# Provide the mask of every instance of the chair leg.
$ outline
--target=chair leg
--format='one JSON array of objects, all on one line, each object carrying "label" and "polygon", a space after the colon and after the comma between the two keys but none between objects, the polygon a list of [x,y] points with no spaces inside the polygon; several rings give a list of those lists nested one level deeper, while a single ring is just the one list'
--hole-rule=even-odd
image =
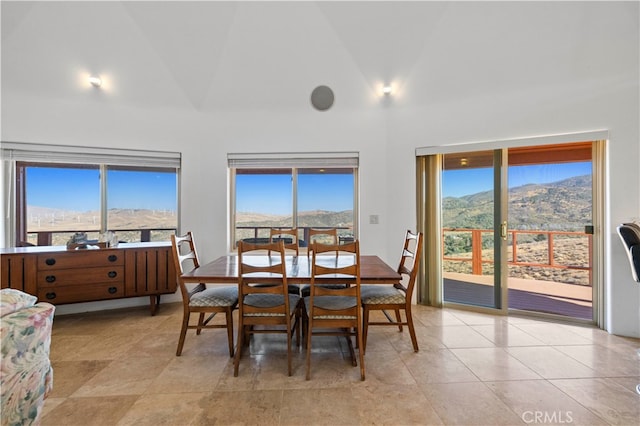
[{"label": "chair leg", "polygon": [[227,332],[228,340],[229,351],[229,355],[233,358],[234,354],[233,339],[233,312],[231,307],[228,307],[226,311]]},{"label": "chair leg", "polygon": [[400,314],[400,310],[401,309],[397,308],[395,310],[396,317],[396,321],[398,324],[399,331],[401,332],[403,331],[401,315]]},{"label": "chair leg", "polygon": [[306,346],[307,344],[306,351],[306,380],[310,380],[311,347],[312,333],[312,318],[308,317],[307,322],[308,327],[306,335]]},{"label": "chair leg", "polygon": [[287,348],[288,368],[288,375],[291,376],[292,374],[292,353],[291,349],[292,339],[292,334],[291,332],[287,332]]},{"label": "chair leg", "polygon": [[251,336],[249,335],[251,334],[249,330],[253,330],[254,326],[252,325],[250,326],[246,326],[244,329],[245,333],[244,334],[244,345],[248,347],[249,347],[250,343]]},{"label": "chair leg", "polygon": [[239,364],[240,358],[242,354],[242,350],[245,331],[244,330],[244,324],[241,318],[239,322],[238,333],[238,338],[237,347],[235,352],[234,363],[234,377],[238,377]]},{"label": "chair leg", "polygon": [[369,309],[367,305],[363,305],[363,326],[362,328],[363,334],[362,338],[363,344],[362,348],[364,354],[366,352],[367,336],[368,332],[369,314]]},{"label": "chair leg", "polygon": [[[352,337],[348,335],[344,337],[346,337],[349,350],[352,362],[352,366],[357,366],[357,361],[356,357],[355,352],[351,338]],[[350,329],[345,329],[345,333],[350,332]],[[358,339],[355,340],[357,340],[356,344],[358,344]],[[360,349],[359,352],[361,352]]]},{"label": "chair leg", "polygon": [[199,316],[198,325],[198,327],[196,331],[196,334],[199,335],[201,334],[201,331],[204,324],[204,316],[205,316],[204,312],[201,312]]},{"label": "chair leg", "polygon": [[407,324],[411,338],[414,350],[414,352],[418,352],[419,350],[414,326],[412,318],[411,310],[409,307],[405,309],[405,314],[407,318]]},{"label": "chair leg", "polygon": [[[363,382],[365,379],[365,375],[364,354],[364,350],[359,350],[359,355],[361,379]],[[356,338],[360,348],[363,348],[363,334],[362,325],[358,324],[356,331],[357,335]]]},{"label": "chair leg", "polygon": [[183,348],[187,330],[187,328],[189,321],[189,317],[190,315],[188,311],[185,311],[183,315],[183,319],[182,324],[176,355],[177,356],[181,356],[181,355]]},{"label": "chair leg", "polygon": [[301,338],[302,318],[299,310],[296,312],[294,326],[296,337],[296,347],[300,348],[301,344]]},{"label": "chair leg", "polygon": [[307,316],[306,311],[304,311],[302,317],[302,340],[304,344],[304,345],[306,349],[306,337],[308,333],[308,320]]}]

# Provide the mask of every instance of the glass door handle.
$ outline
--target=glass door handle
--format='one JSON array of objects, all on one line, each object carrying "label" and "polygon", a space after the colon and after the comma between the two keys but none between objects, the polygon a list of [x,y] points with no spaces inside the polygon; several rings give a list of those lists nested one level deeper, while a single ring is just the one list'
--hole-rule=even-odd
[{"label": "glass door handle", "polygon": [[503,240],[507,240],[507,221],[503,221],[501,225],[500,231],[501,237]]}]

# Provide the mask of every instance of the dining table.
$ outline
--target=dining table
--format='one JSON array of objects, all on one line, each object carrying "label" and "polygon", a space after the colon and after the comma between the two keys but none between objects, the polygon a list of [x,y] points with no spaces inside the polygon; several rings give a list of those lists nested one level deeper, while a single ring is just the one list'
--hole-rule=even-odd
[{"label": "dining table", "polygon": [[[182,274],[179,278],[186,283],[213,283],[226,284],[238,282],[238,256],[234,254],[222,256]],[[360,255],[360,276],[361,284],[395,284],[400,282],[401,278],[400,274],[376,255]],[[305,255],[285,256],[287,282],[293,284],[311,284],[311,257]],[[323,256],[318,258],[317,263],[348,264],[353,262],[352,256]],[[279,262],[279,257],[264,255],[257,256],[246,256],[242,258],[246,262],[256,264],[267,264],[271,262]],[[316,278],[316,282],[325,284],[340,283],[351,280],[340,274],[331,274]]]}]

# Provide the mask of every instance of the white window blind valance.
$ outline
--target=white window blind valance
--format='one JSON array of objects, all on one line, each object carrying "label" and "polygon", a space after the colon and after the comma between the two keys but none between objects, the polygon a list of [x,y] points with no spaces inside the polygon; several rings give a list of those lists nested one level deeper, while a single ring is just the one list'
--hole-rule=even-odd
[{"label": "white window blind valance", "polygon": [[177,152],[155,151],[120,149],[89,147],[13,142],[0,142],[0,153],[2,160],[34,162],[80,164],[102,164],[118,166],[155,167],[180,169],[181,153]]},{"label": "white window blind valance", "polygon": [[439,154],[447,154],[459,152],[489,150],[518,147],[541,145],[549,145],[565,143],[600,140],[607,140],[610,133],[606,130],[595,130],[597,131],[551,135],[523,138],[492,141],[476,142],[453,144],[447,144],[439,146],[429,146],[416,148],[415,153],[416,156],[421,156]]},{"label": "white window blind valance", "polygon": [[230,153],[227,155],[228,161],[228,167],[233,168],[321,168],[357,168],[359,164],[359,154],[356,152],[324,152],[322,153]]}]

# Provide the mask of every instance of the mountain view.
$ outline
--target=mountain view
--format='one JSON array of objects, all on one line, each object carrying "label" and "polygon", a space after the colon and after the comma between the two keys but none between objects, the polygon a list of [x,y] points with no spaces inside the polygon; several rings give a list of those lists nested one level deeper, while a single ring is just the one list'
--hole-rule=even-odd
[{"label": "mountain view", "polygon": [[[293,222],[291,215],[271,215],[256,213],[240,212],[236,214],[236,240],[254,237],[254,228],[264,228],[258,230],[258,237],[264,238],[268,237],[268,228],[273,227],[291,227]],[[338,235],[352,235],[353,231],[353,210],[348,210],[336,212],[320,210],[298,212],[298,228],[311,227],[315,228],[334,227],[339,228]]]},{"label": "mountain view", "polygon": [[[508,224],[509,230],[528,231],[555,231],[584,232],[584,226],[591,224],[591,175],[573,177],[548,184],[527,184],[509,189],[509,203]],[[457,198],[451,197],[443,199],[443,228],[448,229],[493,229],[493,192],[487,191]],[[589,238],[583,234],[577,235],[568,235],[556,234],[553,241],[553,262],[557,265],[589,267]],[[582,285],[590,285],[589,272],[585,270],[510,265],[509,270],[510,277],[551,281]],[[543,264],[549,263],[549,245],[548,236],[543,233],[519,233],[517,237],[517,262]],[[472,232],[455,232],[447,231],[444,235],[444,257],[471,258],[472,246]],[[490,232],[482,233],[482,259],[493,259],[494,238]],[[470,273],[471,263],[467,262],[445,260],[444,271]],[[510,236],[508,240],[508,255],[511,262],[513,254],[513,243]],[[490,264],[486,264],[482,267],[490,268]]]},{"label": "mountain view", "polygon": [[[529,184],[509,189],[509,229],[526,230],[580,231],[591,222],[591,175],[570,178],[549,184]],[[448,197],[443,199],[443,228],[462,228],[491,229],[493,225],[493,193],[488,191],[460,197]],[[99,213],[94,211],[84,212],[29,206],[28,232],[32,233],[42,231],[65,232],[100,230]],[[115,230],[172,228],[176,226],[176,217],[174,212],[162,210],[130,209],[110,209],[109,214],[109,228]],[[268,227],[288,227],[292,225],[291,215],[272,215],[253,212],[238,212],[236,218],[238,238],[250,238],[254,236],[254,227],[263,228],[258,237],[266,237]],[[344,235],[353,233],[353,210],[335,212],[319,210],[298,213],[299,227],[333,227],[344,228],[340,233]],[[445,238],[445,253],[459,253],[468,251],[470,242],[457,239],[455,244],[451,239]],[[125,240],[139,240],[139,232],[126,236]]]},{"label": "mountain view", "polygon": [[[529,184],[509,189],[509,229],[528,230],[583,231],[585,225],[591,224],[591,175],[573,177],[556,182],[545,184]],[[443,228],[462,228],[493,229],[493,192],[487,191],[457,198],[449,197],[443,199]]]},{"label": "mountain view", "polygon": [[[509,229],[528,230],[583,231],[585,225],[591,224],[591,175],[584,175],[546,184],[529,184],[509,189]],[[493,193],[488,191],[460,197],[447,197],[443,199],[443,228],[462,228],[493,229]],[[336,212],[315,210],[299,213],[299,227],[352,227],[352,210]],[[251,212],[238,212],[235,220],[240,227],[290,227],[293,221],[290,215],[270,215]]]},{"label": "mountain view", "polygon": [[[353,227],[353,211],[349,210],[337,212],[318,210],[303,212],[298,213],[298,227]],[[271,227],[289,227],[293,224],[291,215],[266,215],[258,213],[253,213],[239,212],[236,216],[236,221],[240,226]]]},{"label": "mountain view", "polygon": [[[37,244],[36,232],[53,232],[52,239],[52,245],[64,245],[73,233],[77,231],[86,232],[89,239],[98,239],[100,227],[100,211],[80,211],[34,206],[27,206],[28,215],[27,222],[28,243]],[[108,209],[109,229],[116,233],[120,241],[135,242],[140,241],[141,235],[139,229],[170,229],[168,230],[151,232],[151,241],[166,241],[170,240],[171,229],[175,229],[177,225],[177,217],[175,211],[165,210],[137,209]]]}]

